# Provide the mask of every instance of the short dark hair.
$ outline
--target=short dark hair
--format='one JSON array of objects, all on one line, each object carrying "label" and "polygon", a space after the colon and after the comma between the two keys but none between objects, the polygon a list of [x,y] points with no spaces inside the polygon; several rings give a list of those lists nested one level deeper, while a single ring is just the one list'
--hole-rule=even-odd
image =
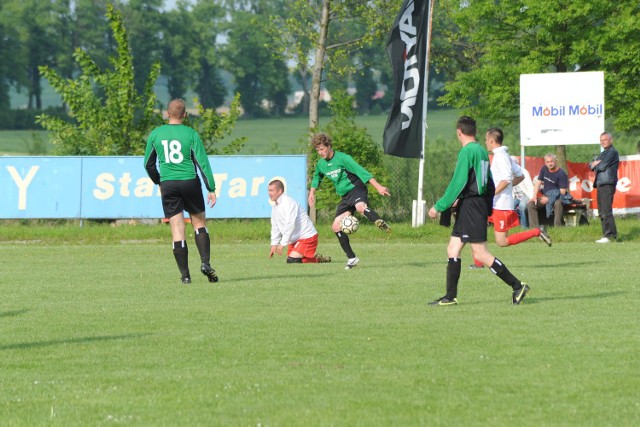
[{"label": "short dark hair", "polygon": [[469,116],[463,116],[459,118],[457,123],[457,127],[464,135],[471,136],[475,136],[477,131],[476,126],[476,121]]},{"label": "short dark hair", "polygon": [[503,132],[500,128],[494,127],[493,127],[488,130],[487,129],[487,134],[489,134],[491,138],[495,141],[500,145],[502,145],[504,136]]},{"label": "short dark hair", "polygon": [[271,186],[271,185],[275,186],[279,190],[284,192],[284,185],[282,181],[278,179],[273,179],[275,180],[270,181],[268,185]]}]

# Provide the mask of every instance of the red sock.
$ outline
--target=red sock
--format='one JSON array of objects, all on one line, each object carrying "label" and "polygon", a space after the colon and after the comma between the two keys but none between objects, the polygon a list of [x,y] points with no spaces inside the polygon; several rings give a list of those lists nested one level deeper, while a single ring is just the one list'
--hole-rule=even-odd
[{"label": "red sock", "polygon": [[315,257],[311,258],[305,257],[302,258],[302,263],[318,263],[318,259]]},{"label": "red sock", "polygon": [[508,236],[506,241],[511,245],[515,245],[530,239],[536,237],[540,236],[540,228],[534,228],[532,229],[513,234]]},{"label": "red sock", "polygon": [[480,268],[484,266],[482,262],[479,261],[474,258],[474,260],[473,260],[475,265]]}]

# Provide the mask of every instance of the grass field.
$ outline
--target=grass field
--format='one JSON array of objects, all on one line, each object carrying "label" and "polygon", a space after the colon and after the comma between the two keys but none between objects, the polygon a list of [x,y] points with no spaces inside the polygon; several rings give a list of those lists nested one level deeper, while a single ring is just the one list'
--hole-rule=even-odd
[{"label": "grass field", "polygon": [[[287,266],[281,258],[268,260],[268,221],[212,221],[213,263],[222,280],[213,286],[198,274],[190,286],[182,286],[169,246],[169,231],[167,226],[44,225],[9,222],[0,227],[0,330],[0,419],[2,425],[128,425],[337,426],[443,426],[638,425],[640,421],[640,382],[637,359],[640,349],[638,284],[634,267],[640,260],[640,228],[634,218],[618,222],[622,242],[600,246],[592,242],[599,236],[599,225],[551,230],[555,241],[551,249],[538,240],[507,248],[490,247],[517,275],[533,289],[522,306],[512,306],[510,290],[488,271],[462,271],[458,306],[434,308],[425,303],[443,295],[448,230],[430,223],[416,230],[400,223],[389,238],[367,224],[351,239],[362,264],[346,272],[340,248],[326,225],[321,226],[320,251],[335,258],[332,264]],[[198,269],[193,236],[189,236],[192,270]],[[462,262],[471,262],[467,249]]]},{"label": "grass field", "polygon": [[[294,154],[303,152],[304,147],[298,142],[307,135],[308,123],[308,118],[304,117],[240,120],[229,139],[240,137],[247,137],[247,142],[240,154]],[[46,131],[0,131],[0,155],[26,155],[33,144],[33,134],[37,135],[47,142],[46,149],[48,154],[53,154],[54,146],[48,141]],[[454,128],[458,113],[454,110],[439,110],[430,114],[429,131],[429,137],[450,139],[455,137]],[[374,140],[382,144],[382,137],[387,115],[379,115],[375,116],[358,116],[357,123],[365,128]],[[320,121],[321,125],[326,125],[329,118],[321,117]]]}]

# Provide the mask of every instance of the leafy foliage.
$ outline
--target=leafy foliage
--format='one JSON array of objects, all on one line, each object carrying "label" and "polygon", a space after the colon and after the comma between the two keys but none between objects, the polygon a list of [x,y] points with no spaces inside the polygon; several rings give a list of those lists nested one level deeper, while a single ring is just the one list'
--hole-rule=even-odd
[{"label": "leafy foliage", "polygon": [[480,0],[462,3],[457,0],[442,0],[439,4],[446,16],[443,20],[449,30],[442,33],[449,45],[457,47],[458,53],[441,62],[445,67],[459,71],[453,80],[446,84],[446,94],[440,101],[457,108],[468,108],[471,113],[497,124],[506,125],[517,120],[519,108],[519,75],[525,73],[597,71],[605,71],[607,112],[615,117],[615,125],[621,130],[638,127],[637,117],[640,113],[640,89],[636,83],[640,78],[640,60],[637,53],[640,48],[640,24],[637,18],[640,8],[637,2],[593,0],[578,2],[567,0],[540,0],[533,2]]},{"label": "leafy foliage", "polygon": [[128,155],[143,154],[145,145],[145,138],[150,129],[161,120],[154,110],[156,97],[152,89],[160,71],[160,64],[154,64],[146,82],[144,91],[141,95],[134,88],[134,67],[127,34],[120,12],[110,5],[107,9],[107,15],[114,38],[117,44],[117,56],[110,58],[112,69],[101,70],[90,56],[80,48],[76,49],[74,57],[82,72],[77,79],[64,79],[56,72],[47,66],[40,67],[40,72],[63,98],[77,124],[72,124],[46,114],[38,116],[37,121],[46,129],[52,131],[53,139],[59,153],[65,155]]},{"label": "leafy foliage", "polygon": [[287,102],[287,96],[290,91],[290,83],[288,79],[288,70],[282,58],[274,58],[270,51],[264,48],[273,35],[267,33],[265,24],[257,14],[244,10],[233,11],[233,21],[228,34],[228,44],[225,50],[225,66],[234,76],[236,84],[236,91],[242,95],[244,109],[246,114],[253,117],[260,117],[268,114],[283,115]]},{"label": "leafy foliage", "polygon": [[218,145],[220,145],[223,139],[231,134],[241,113],[240,102],[240,95],[237,94],[232,102],[228,113],[219,113],[214,109],[205,107],[196,101],[199,113],[199,118],[188,123],[198,131],[205,146],[207,153],[216,155],[223,154],[234,154],[240,151],[244,145],[247,139],[246,137],[235,138],[228,142],[226,146],[219,148]]}]

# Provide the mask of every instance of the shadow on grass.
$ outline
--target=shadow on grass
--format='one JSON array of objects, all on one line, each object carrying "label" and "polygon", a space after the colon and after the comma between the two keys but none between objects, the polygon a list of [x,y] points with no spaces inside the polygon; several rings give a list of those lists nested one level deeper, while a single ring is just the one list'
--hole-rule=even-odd
[{"label": "shadow on grass", "polygon": [[640,237],[640,228],[636,227],[632,227],[628,232],[626,232],[620,236],[618,236],[618,242],[634,240]]},{"label": "shadow on grass", "polygon": [[142,334],[112,335],[108,336],[88,337],[64,339],[58,340],[42,341],[12,344],[0,345],[0,351],[7,350],[22,350],[66,344],[79,344],[96,342],[121,340],[139,338],[150,335],[150,333],[144,333]]},{"label": "shadow on grass", "polygon": [[527,296],[524,304],[534,304],[538,302],[561,300],[566,300],[595,299],[601,299],[610,297],[619,296],[628,293],[624,291],[611,291],[609,292],[602,292],[594,294],[574,294],[562,296],[545,296],[539,297],[535,295]]},{"label": "shadow on grass", "polygon": [[24,314],[30,311],[31,310],[25,309],[21,309],[23,310],[15,310],[3,312],[0,312],[0,318],[7,317],[15,317],[19,315]]},{"label": "shadow on grass", "polygon": [[593,261],[574,262],[574,261],[569,262],[563,261],[564,262],[550,263],[550,262],[543,264],[536,264],[518,263],[518,267],[534,267],[542,269],[554,269],[558,267],[562,267],[566,268],[569,264],[572,268],[574,267],[583,265],[588,266],[593,266]]}]

